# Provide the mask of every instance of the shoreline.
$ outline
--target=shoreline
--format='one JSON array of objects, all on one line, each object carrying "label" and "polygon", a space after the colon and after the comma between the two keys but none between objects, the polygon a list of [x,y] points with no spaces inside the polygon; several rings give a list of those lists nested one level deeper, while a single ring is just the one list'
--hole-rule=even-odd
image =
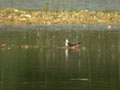
[{"label": "shoreline", "polygon": [[97,31],[101,30],[99,31],[108,31],[115,30],[113,31],[118,30],[120,30],[120,25],[118,24],[53,24],[49,25],[45,24],[31,24],[33,25],[29,24],[30,25],[26,24],[28,25],[23,24],[25,25],[20,24],[22,25],[18,25],[14,24],[16,25],[0,25],[0,31],[7,31],[5,30],[10,31],[8,30],[13,31],[11,30],[16,31],[28,30],[26,31],[33,30],[42,30],[55,31],[68,30],[66,31],[73,30],[84,30],[85,32],[85,30],[89,31],[87,30],[91,31],[96,30]]},{"label": "shoreline", "polygon": [[5,8],[7,9],[0,9],[0,25],[20,25],[18,24],[27,25],[31,25],[35,24],[44,25],[63,24],[71,24],[69,25],[74,24],[120,24],[120,12],[116,11],[105,11],[107,12],[101,11],[90,11],[86,10],[76,11],[52,11],[46,10],[42,11],[38,10],[34,11],[35,10],[21,10],[9,8]]}]

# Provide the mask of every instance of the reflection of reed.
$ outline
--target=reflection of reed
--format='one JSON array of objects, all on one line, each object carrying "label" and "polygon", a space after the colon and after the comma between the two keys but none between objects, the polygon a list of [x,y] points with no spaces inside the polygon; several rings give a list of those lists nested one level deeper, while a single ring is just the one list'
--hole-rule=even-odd
[{"label": "reflection of reed", "polygon": [[1,79],[2,77],[1,81],[1,85],[0,86],[1,86],[1,90],[4,90],[4,70],[0,71],[2,72]]}]

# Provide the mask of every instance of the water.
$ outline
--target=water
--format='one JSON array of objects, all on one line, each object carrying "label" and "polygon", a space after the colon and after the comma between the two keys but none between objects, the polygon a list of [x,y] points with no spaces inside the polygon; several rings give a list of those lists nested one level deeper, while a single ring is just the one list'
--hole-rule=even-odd
[{"label": "water", "polygon": [[[60,30],[56,31],[52,30],[19,30],[21,29],[15,30],[11,30],[1,29],[0,32],[0,44],[6,44],[6,46],[0,48],[0,90],[119,90],[120,88],[120,55],[119,57],[120,51],[120,31],[116,30],[108,31],[110,30],[104,30],[100,31],[95,30],[91,31],[87,30]],[[64,44],[64,40],[67,38],[74,42],[81,42],[81,44],[80,48],[76,49],[67,49],[63,48]],[[39,46],[41,47],[36,47]]]},{"label": "water", "polygon": [[64,10],[72,10],[70,9],[77,10],[86,10],[84,9],[93,10],[91,11],[96,10],[120,10],[120,4],[119,6],[120,0],[113,0],[115,1],[111,0],[0,0],[0,8],[9,8],[13,7],[11,8],[26,9],[42,9],[42,10],[46,7],[50,9],[51,10],[55,10],[59,9]]}]

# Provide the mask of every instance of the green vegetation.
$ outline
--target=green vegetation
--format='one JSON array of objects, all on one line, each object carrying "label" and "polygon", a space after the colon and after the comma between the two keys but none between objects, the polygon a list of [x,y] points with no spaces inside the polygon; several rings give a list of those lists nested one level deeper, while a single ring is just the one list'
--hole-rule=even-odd
[{"label": "green vegetation", "polygon": [[16,17],[17,16],[20,16],[22,14],[19,12],[15,12]]},{"label": "green vegetation", "polygon": [[4,11],[5,15],[10,15],[12,13],[9,11],[5,11],[5,13]]},{"label": "green vegetation", "polygon": [[46,13],[49,11],[49,3],[46,2],[44,10]]}]

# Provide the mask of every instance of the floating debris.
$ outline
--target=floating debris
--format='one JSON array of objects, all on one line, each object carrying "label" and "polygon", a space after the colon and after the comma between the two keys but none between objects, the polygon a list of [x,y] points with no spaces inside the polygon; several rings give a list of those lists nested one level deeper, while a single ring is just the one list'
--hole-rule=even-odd
[{"label": "floating debris", "polygon": [[30,48],[29,47],[29,45],[24,45],[23,47],[26,49]]},{"label": "floating debris", "polygon": [[76,80],[87,81],[90,79],[86,78],[72,78],[69,80]]},{"label": "floating debris", "polygon": [[108,29],[111,29],[113,27],[110,25],[108,25]]},{"label": "floating debris", "polygon": [[12,47],[8,47],[8,50],[12,49],[10,48]]},{"label": "floating debris", "polygon": [[6,51],[6,44],[1,44],[0,47],[2,51]]},{"label": "floating debris", "polygon": [[6,48],[6,44],[1,44],[0,47],[2,48]]},{"label": "floating debris", "polygon": [[81,48],[84,50],[86,50],[86,47],[84,46]]},{"label": "floating debris", "polygon": [[39,48],[37,47],[39,46],[36,45],[32,46],[32,48]]}]

